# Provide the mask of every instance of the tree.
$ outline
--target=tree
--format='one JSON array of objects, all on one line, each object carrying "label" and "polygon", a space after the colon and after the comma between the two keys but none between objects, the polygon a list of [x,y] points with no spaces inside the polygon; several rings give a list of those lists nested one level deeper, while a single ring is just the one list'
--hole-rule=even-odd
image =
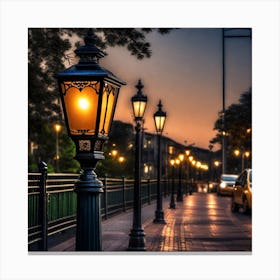
[{"label": "tree", "polygon": [[233,157],[233,150],[237,149],[251,152],[252,148],[252,139],[251,135],[252,127],[252,95],[251,88],[242,94],[239,99],[239,103],[230,105],[225,111],[225,127],[223,127],[223,118],[221,114],[214,124],[214,130],[218,131],[215,138],[211,139],[211,143],[222,143],[222,134],[224,130],[226,133],[227,148],[228,160],[228,170],[234,170],[234,166],[236,163],[236,158]]},{"label": "tree", "polygon": [[[71,59],[68,54],[72,49],[71,38],[76,34],[81,39],[75,45],[81,44],[82,39],[87,32],[87,29],[63,28],[30,28],[28,31],[28,116],[29,120],[28,133],[28,143],[30,148],[32,145],[37,147],[36,153],[29,153],[29,171],[36,171],[37,160],[43,160],[49,163],[52,161],[52,153],[48,150],[50,146],[55,147],[52,129],[54,122],[64,123],[59,98],[59,93],[54,74],[65,69],[65,63]],[[152,52],[150,43],[146,39],[146,35],[154,30],[150,28],[137,29],[133,28],[122,28],[118,29],[108,28],[95,29],[96,41],[97,46],[103,49],[109,46],[119,46],[126,47],[128,51],[138,59],[142,59],[151,57]],[[74,150],[74,147],[65,150],[64,156],[69,159]],[[156,29],[159,33],[164,34],[168,33],[171,29]],[[62,136],[63,141],[62,145],[69,145],[69,141],[66,141],[64,136]],[[70,160],[70,165],[76,166],[74,160]]]}]

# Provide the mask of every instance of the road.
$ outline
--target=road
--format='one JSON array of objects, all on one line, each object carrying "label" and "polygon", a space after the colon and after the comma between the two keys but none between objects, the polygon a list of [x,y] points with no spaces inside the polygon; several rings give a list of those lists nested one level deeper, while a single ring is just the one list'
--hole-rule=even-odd
[{"label": "road", "polygon": [[214,193],[195,193],[192,195],[186,196],[183,203],[177,203],[177,210],[167,209],[165,213],[167,224],[160,229],[155,227],[150,224],[145,229],[147,240],[147,246],[152,251],[205,251],[209,252],[220,251],[252,251],[252,225],[251,216],[240,213],[231,213],[230,206],[231,198],[218,196]]}]

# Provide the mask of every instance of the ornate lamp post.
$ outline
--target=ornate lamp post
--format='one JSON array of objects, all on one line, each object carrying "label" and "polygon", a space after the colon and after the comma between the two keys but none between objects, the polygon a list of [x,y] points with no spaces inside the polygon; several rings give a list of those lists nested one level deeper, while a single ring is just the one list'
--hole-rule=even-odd
[{"label": "ornate lamp post", "polygon": [[157,135],[158,141],[158,145],[157,166],[157,207],[155,213],[155,218],[153,222],[155,223],[159,223],[164,224],[166,223],[164,219],[164,212],[162,208],[162,200],[161,179],[161,136],[164,128],[166,117],[166,113],[162,111],[162,105],[160,100],[158,106],[158,111],[154,114],[154,118]]},{"label": "ornate lamp post", "polygon": [[171,174],[172,178],[171,193],[170,207],[171,209],[175,209],[176,208],[174,196],[174,184],[175,186],[174,179],[174,173],[175,169],[174,164],[175,166],[175,160],[173,159],[171,159],[170,162],[172,169],[172,176]]},{"label": "ornate lamp post", "polygon": [[142,228],[141,215],[141,172],[140,168],[141,154],[141,130],[142,122],[146,107],[147,101],[147,96],[144,96],[142,92],[143,85],[140,79],[136,87],[138,90],[136,94],[131,99],[133,109],[134,119],[136,124],[135,129],[136,133],[135,140],[135,158],[134,181],[134,194],[133,217],[133,226],[130,233],[128,251],[145,251],[145,234]]},{"label": "ornate lamp post", "polygon": [[109,71],[99,66],[98,62],[100,57],[101,59],[106,54],[95,46],[95,38],[92,29],[89,29],[88,33],[84,40],[86,44],[74,51],[80,58],[79,63],[61,72],[56,74],[58,82],[68,134],[74,142],[76,146],[76,155],[75,159],[80,162],[82,171],[78,180],[75,184],[75,191],[77,194],[77,214],[76,247],[76,251],[102,251],[101,232],[100,195],[103,191],[102,186],[102,182],[97,179],[94,169],[98,161],[104,159],[102,148],[103,144],[107,140],[113,118],[119,92],[121,85],[126,84]]}]

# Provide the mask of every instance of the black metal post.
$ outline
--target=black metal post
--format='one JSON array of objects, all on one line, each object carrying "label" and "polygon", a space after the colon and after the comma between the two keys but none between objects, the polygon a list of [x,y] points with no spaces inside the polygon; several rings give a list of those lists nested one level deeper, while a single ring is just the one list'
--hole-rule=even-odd
[{"label": "black metal post", "polygon": [[95,166],[98,159],[93,157],[89,154],[77,154],[76,159],[81,163],[82,172],[78,180],[75,184],[75,191],[77,194],[77,217],[76,240],[76,251],[102,251],[101,228],[101,210],[100,196],[103,191],[102,187],[103,185],[101,181],[97,179],[97,176],[94,171]]},{"label": "black metal post", "polygon": [[225,130],[226,126],[225,121],[225,33],[224,35],[225,31],[223,27],[222,29],[222,131],[222,173],[226,173],[226,139]]},{"label": "black metal post", "polygon": [[140,136],[141,129],[141,125],[138,121],[135,128],[136,132],[135,145],[135,159],[134,182],[134,194],[133,217],[133,228],[131,229],[129,241],[129,245],[127,250],[132,251],[146,251],[145,244],[145,234],[142,228],[141,215],[141,192],[140,159],[140,150],[141,134]]},{"label": "black metal post", "polygon": [[104,193],[103,195],[104,199],[104,215],[105,219],[108,219],[108,206],[107,191],[107,177],[105,174],[104,181],[104,185],[103,189]]},{"label": "black metal post", "polygon": [[182,190],[182,162],[180,162],[179,167],[179,182],[177,190],[177,195],[176,200],[177,202],[181,202],[183,201]]},{"label": "black metal post", "polygon": [[155,218],[153,222],[156,223],[164,224],[166,223],[164,219],[164,212],[162,208],[162,198],[161,179],[161,136],[159,132],[158,135],[158,145],[157,164],[157,207],[155,213]]},{"label": "black metal post", "polygon": [[174,184],[175,186],[174,177],[174,172],[175,168],[173,164],[172,167],[172,179],[171,190],[171,194],[170,207],[171,209],[175,209],[176,208],[174,194]]},{"label": "black metal post", "polygon": [[40,216],[42,235],[41,246],[41,250],[44,251],[48,251],[48,201],[46,188],[47,172],[47,165],[45,162],[41,161],[38,165],[40,173],[41,173],[40,182],[40,210],[39,209]]},{"label": "black metal post", "polygon": [[191,187],[190,182],[191,176],[190,172],[191,173],[190,167],[190,163],[187,159],[187,191],[189,195],[190,193],[190,189]]},{"label": "black metal post", "polygon": [[56,129],[56,172],[59,173],[59,141],[58,137],[59,133]]},{"label": "black metal post", "polygon": [[126,210],[126,206],[125,193],[125,176],[123,176],[122,179],[122,191],[123,205],[123,212],[127,211]]},{"label": "black metal post", "polygon": [[151,186],[150,177],[147,182],[148,194],[148,203],[150,206],[151,202]]}]

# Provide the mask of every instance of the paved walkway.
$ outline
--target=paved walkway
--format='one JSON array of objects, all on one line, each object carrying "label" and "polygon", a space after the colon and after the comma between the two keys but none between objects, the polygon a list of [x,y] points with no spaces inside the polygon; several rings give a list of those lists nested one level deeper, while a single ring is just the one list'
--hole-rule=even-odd
[{"label": "paved walkway", "polygon": [[[155,202],[142,208],[142,223],[146,236],[146,247],[147,251],[162,252],[221,252],[244,251],[250,252],[252,248],[251,235],[251,217],[240,213],[232,214],[230,210],[230,197],[218,197],[213,193],[209,194],[201,193],[194,193],[190,196],[185,196],[183,202],[176,203],[176,209],[169,209],[169,197],[165,198],[163,202],[166,223],[165,225],[153,223],[155,208]],[[102,239],[103,251],[110,252],[115,252],[126,251],[128,246],[130,230],[132,226],[132,210],[102,222]],[[72,237],[62,243],[49,249],[49,251],[75,251],[75,237]]]}]

